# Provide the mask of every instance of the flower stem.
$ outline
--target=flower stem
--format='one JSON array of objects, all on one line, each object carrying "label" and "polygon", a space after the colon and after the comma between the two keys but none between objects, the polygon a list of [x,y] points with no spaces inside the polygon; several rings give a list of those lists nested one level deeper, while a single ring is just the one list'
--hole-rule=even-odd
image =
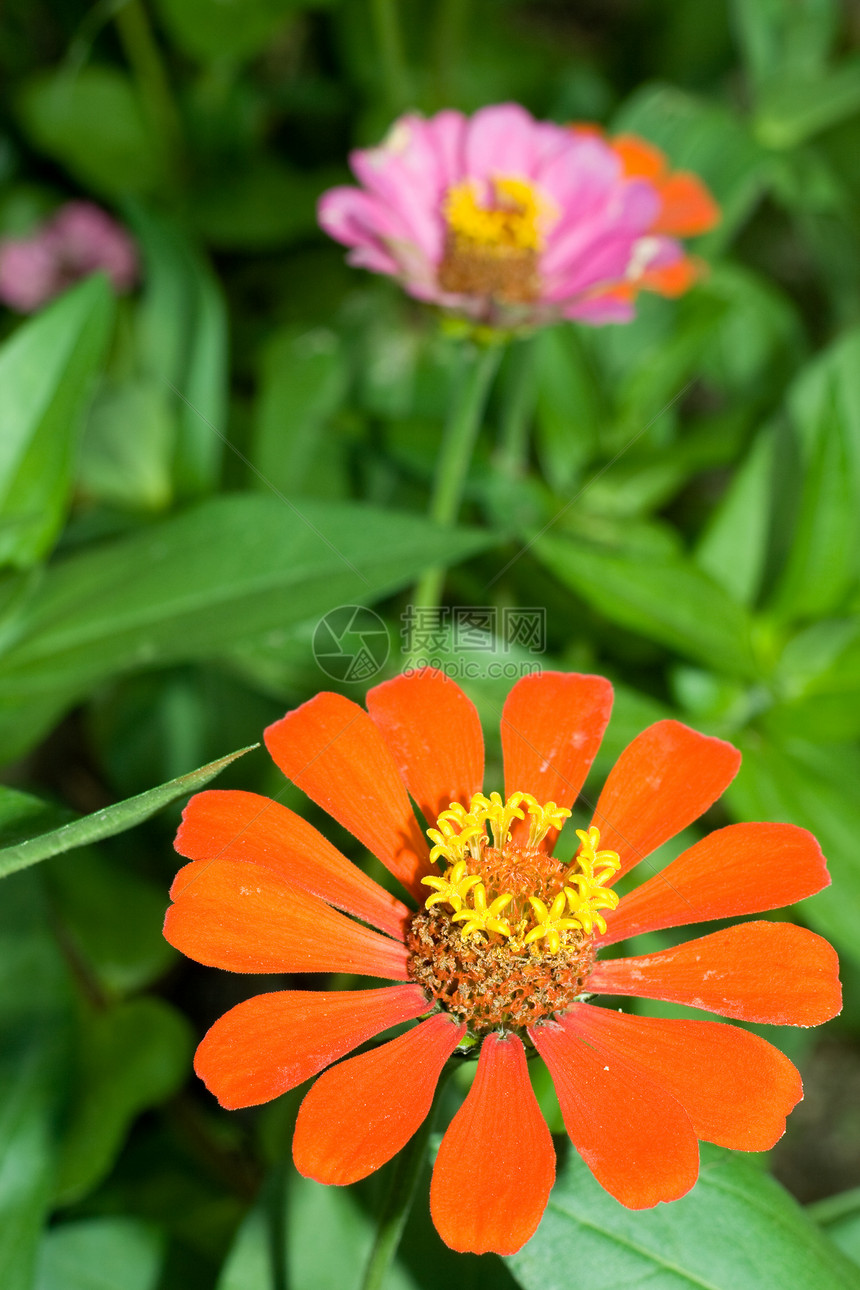
[{"label": "flower stem", "polygon": [[382,1290],[388,1270],[397,1250],[412,1203],[419,1177],[427,1155],[427,1148],[441,1094],[450,1072],[450,1062],[440,1078],[430,1112],[422,1125],[396,1158],[390,1180],[388,1193],[379,1216],[376,1236],[361,1283],[361,1290]]},{"label": "flower stem", "polygon": [[397,8],[397,0],[372,0],[371,12],[389,108],[394,113],[399,113],[409,106],[409,78]]},{"label": "flower stem", "polygon": [[[491,385],[501,359],[502,345],[494,344],[484,348],[472,350],[468,358],[468,369],[463,376],[446,424],[428,516],[440,525],[451,526],[457,518],[468,473]],[[438,568],[425,572],[414,593],[413,608],[434,609],[438,607],[444,580],[444,569]]]},{"label": "flower stem", "polygon": [[181,145],[181,131],[178,113],[172,97],[168,78],[142,0],[123,0],[115,9],[114,16],[120,39],[136,80],[140,98],[152,127],[165,144],[171,177],[175,179]]},{"label": "flower stem", "polygon": [[515,478],[523,474],[528,460],[529,434],[536,404],[535,369],[535,351],[533,339],[529,337],[515,345],[510,354],[510,380],[505,384],[497,463],[501,472]]}]

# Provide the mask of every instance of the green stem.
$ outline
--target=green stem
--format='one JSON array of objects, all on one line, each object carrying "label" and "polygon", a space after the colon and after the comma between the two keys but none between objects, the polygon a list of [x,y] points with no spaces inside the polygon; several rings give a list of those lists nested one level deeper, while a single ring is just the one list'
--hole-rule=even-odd
[{"label": "green stem", "polygon": [[535,352],[533,339],[529,338],[519,342],[512,350],[509,357],[510,379],[505,383],[497,464],[502,472],[514,478],[523,474],[528,461],[529,435],[534,414],[536,401],[536,388],[534,378]]},{"label": "green stem", "polygon": [[[434,487],[428,516],[440,525],[448,527],[454,524],[458,516],[469,468],[491,385],[501,359],[502,345],[494,344],[468,354],[468,361],[470,365],[462,380],[447,421],[437,465]],[[423,609],[438,608],[444,581],[444,569],[430,569],[419,582],[414,595],[413,607]]]},{"label": "green stem", "polygon": [[427,1156],[427,1148],[441,1094],[451,1068],[449,1064],[440,1077],[432,1107],[425,1121],[395,1160],[390,1180],[389,1189],[379,1217],[376,1235],[361,1284],[361,1290],[382,1290],[387,1273],[396,1253],[413,1200],[420,1175]]},{"label": "green stem", "polygon": [[437,0],[433,47],[434,81],[435,96],[439,107],[447,107],[454,101],[456,72],[460,65],[461,50],[467,22],[468,0]]},{"label": "green stem", "polygon": [[141,0],[125,0],[116,10],[114,16],[124,51],[135,77],[142,102],[149,117],[151,126],[165,142],[169,166],[172,176],[179,158],[181,132],[178,115],[160,53]]},{"label": "green stem", "polygon": [[410,105],[409,78],[397,9],[397,0],[372,0],[371,12],[388,102],[392,113],[399,113]]}]

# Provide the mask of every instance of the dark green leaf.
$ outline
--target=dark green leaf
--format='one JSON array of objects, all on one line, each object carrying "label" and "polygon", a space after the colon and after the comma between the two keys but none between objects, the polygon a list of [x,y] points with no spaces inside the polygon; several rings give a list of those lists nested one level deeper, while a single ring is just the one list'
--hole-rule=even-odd
[{"label": "dark green leaf", "polygon": [[162,977],[175,958],[175,952],[161,934],[166,896],[166,884],[148,880],[132,869],[119,848],[83,848],[79,849],[72,864],[59,855],[46,863],[44,873],[55,916],[73,948],[106,995],[115,998],[141,989]]},{"label": "dark green leaf", "polygon": [[235,175],[233,184],[224,184],[219,176],[217,182],[198,193],[194,208],[195,223],[203,238],[213,246],[226,249],[262,249],[285,245],[311,235],[317,230],[316,206],[322,191],[344,178],[339,170],[303,171],[289,167],[279,160],[267,156],[255,161]]},{"label": "dark green leaf", "polygon": [[71,489],[82,415],[106,343],[113,302],[106,282],[100,275],[75,288],[35,318],[23,324],[0,349],[0,545],[0,563],[26,567],[43,557],[52,545],[63,522]]},{"label": "dark green leaf", "polygon": [[36,875],[18,875],[5,884],[0,909],[0,1136],[0,1281],[4,1290],[32,1290],[34,1267],[41,1228],[47,1216],[54,1163],[54,1131],[68,1065],[70,987],[62,959],[48,929],[48,910]]},{"label": "dark green leaf", "polygon": [[571,1290],[571,1268],[575,1267],[575,1283],[592,1290],[754,1290],[856,1290],[860,1282],[855,1268],[819,1232],[784,1190],[755,1165],[719,1149],[703,1146],[700,1179],[691,1193],[676,1202],[641,1212],[627,1210],[601,1189],[577,1154],[571,1151],[551,1195],[546,1215],[534,1238],[507,1262],[523,1290]]},{"label": "dark green leaf", "polygon": [[807,1211],[836,1245],[855,1263],[860,1265],[860,1187],[829,1197],[810,1206]]},{"label": "dark green leaf", "polygon": [[38,1270],[33,1290],[157,1290],[165,1243],[158,1230],[136,1219],[112,1217],[87,1219],[57,1226],[47,1233],[40,1248]]},{"label": "dark green leaf", "polygon": [[346,390],[348,371],[345,355],[335,332],[321,328],[303,332],[290,328],[274,335],[263,354],[261,388],[258,401],[252,459],[263,478],[253,481],[261,487],[271,486],[288,495],[317,490],[318,460],[331,436],[330,419],[342,402]]},{"label": "dark green leaf", "polygon": [[856,845],[860,830],[860,810],[856,787],[860,773],[860,756],[855,749],[844,745],[826,749],[796,740],[786,747],[764,741],[752,734],[736,739],[743,752],[742,768],[723,799],[735,817],[744,820],[770,820],[792,822],[808,829],[818,838],[829,865],[833,885],[803,903],[803,917],[817,930],[837,942],[841,950],[860,960],[860,854]]},{"label": "dark green leaf", "polygon": [[14,644],[0,659],[0,730],[6,758],[14,755],[13,738],[33,737],[19,711],[43,703],[57,715],[72,697],[108,676],[174,661],[223,655],[235,646],[265,639],[275,647],[284,632],[341,604],[369,603],[413,581],[430,564],[450,565],[490,544],[492,536],[474,531],[444,530],[420,518],[360,505],[308,502],[297,505],[269,496],[235,495],[206,502],[177,517],[56,563],[31,595]]},{"label": "dark green leaf", "polygon": [[858,574],[860,539],[860,405],[856,377],[860,353],[860,332],[850,331],[804,370],[789,394],[789,407],[801,448],[803,484],[792,544],[774,600],[774,607],[783,615],[814,616],[837,611]]},{"label": "dark green leaf", "polygon": [[249,751],[250,747],[239,750],[167,783],[72,822],[50,832],[0,850],[0,878],[62,853],[126,831],[145,820],[169,803],[202,787],[235,759]]},{"label": "dark green leaf", "polygon": [[186,497],[211,491],[216,483],[224,450],[226,423],[227,333],[226,310],[220,287],[205,262],[176,226],[136,205],[132,210],[133,224],[140,238],[146,264],[146,285],[137,320],[141,366],[144,374],[174,413],[173,474],[177,493]]},{"label": "dark green leaf", "polygon": [[136,1116],[168,1099],[185,1081],[190,1073],[192,1044],[190,1028],[184,1017],[160,998],[139,998],[83,1017],[80,1029],[72,1104],[60,1144],[54,1203],[66,1205],[86,1195],[108,1173]]},{"label": "dark green leaf", "polygon": [[562,580],[609,619],[725,672],[754,677],[756,669],[750,642],[751,623],[744,609],[710,578],[681,557],[661,557],[648,553],[605,548],[546,535],[538,538],[530,550]]},{"label": "dark green leaf", "polygon": [[[299,1176],[292,1170],[278,1170],[270,1179],[260,1202],[252,1211],[240,1230],[217,1285],[217,1290],[276,1290],[285,1283],[307,1290],[360,1290],[362,1273],[374,1239],[374,1225],[348,1189],[325,1186]],[[385,1280],[386,1290],[417,1290],[416,1282],[395,1263]],[[321,1232],[336,1233],[338,1238],[320,1241]]]},{"label": "dark green leaf", "polygon": [[307,7],[306,0],[159,0],[156,6],[164,24],[178,48],[190,56],[203,62],[216,61],[239,62],[257,53],[298,9]]},{"label": "dark green leaf", "polygon": [[749,605],[754,602],[760,589],[766,566],[771,519],[775,441],[773,434],[765,432],[758,436],[746,460],[738,470],[720,504],[714,512],[696,551],[696,562],[737,601]]},{"label": "dark green leaf", "polygon": [[768,80],[761,93],[756,123],[756,136],[767,146],[774,148],[791,148],[848,117],[854,116],[860,109],[860,57],[845,58],[836,68],[823,69],[819,74],[800,76],[788,68]]},{"label": "dark green leaf", "polygon": [[583,342],[573,328],[547,328],[535,336],[534,373],[537,395],[536,423],[537,427],[536,445],[546,479],[556,491],[563,493],[572,487],[581,468],[593,453],[605,412]]},{"label": "dark green leaf", "polygon": [[798,75],[822,71],[837,29],[838,17],[838,0],[805,0],[787,5],[781,0],[758,0],[753,5],[741,0],[733,0],[731,7],[734,24],[743,55],[755,83],[761,86],[780,72]]},{"label": "dark green leaf", "polygon": [[137,379],[107,385],[99,391],[86,424],[78,467],[78,486],[85,497],[123,508],[155,510],[166,508],[172,497],[171,465],[174,447],[175,429],[170,407],[172,396],[152,380]]},{"label": "dark green leaf", "polygon": [[28,83],[18,103],[25,129],[36,147],[58,161],[87,186],[108,195],[149,192],[161,181],[164,165],[163,142],[150,125],[131,79],[111,66],[90,66],[74,71],[64,69],[42,73]]}]

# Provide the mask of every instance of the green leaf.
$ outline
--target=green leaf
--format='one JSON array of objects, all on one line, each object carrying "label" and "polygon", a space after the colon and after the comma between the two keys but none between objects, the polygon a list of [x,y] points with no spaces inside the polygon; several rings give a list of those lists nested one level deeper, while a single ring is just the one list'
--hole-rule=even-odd
[{"label": "green leaf", "polygon": [[765,727],[777,742],[798,738],[814,742],[835,743],[850,742],[860,737],[860,622],[851,618],[817,622],[794,637],[787,645],[779,661],[774,681],[780,699],[764,716]]},{"label": "green leaf", "polygon": [[[184,514],[55,563],[33,591],[18,623],[15,641],[0,658],[0,743],[7,759],[28,745],[35,713],[43,722],[93,685],[110,676],[182,660],[222,656],[235,646],[265,640],[275,646],[289,629],[343,604],[370,603],[415,580],[429,563],[452,564],[491,544],[493,536],[475,531],[442,529],[421,518],[356,504],[306,502],[296,505],[271,496],[242,495],[223,496],[200,504]],[[30,728],[20,715],[30,707]]]},{"label": "green leaf", "polygon": [[775,439],[773,434],[766,431],[758,436],[746,460],[736,472],[723,499],[713,513],[696,550],[695,557],[697,564],[736,600],[747,605],[753,604],[759,592],[765,572],[772,515]]},{"label": "green leaf", "polygon": [[757,670],[750,643],[751,622],[744,609],[715,582],[683,557],[620,549],[611,549],[546,535],[538,538],[530,550],[566,584],[611,620],[721,671],[753,677]]},{"label": "green leaf", "polygon": [[576,1153],[571,1151],[550,1197],[546,1214],[533,1240],[506,1262],[523,1290],[570,1290],[572,1265],[575,1269],[575,1283],[591,1290],[737,1290],[747,1286],[753,1290],[858,1290],[857,1270],[817,1230],[790,1196],[758,1167],[737,1156],[703,1144],[700,1180],[688,1195],[672,1203],[641,1212],[626,1210],[600,1187]]},{"label": "green leaf", "polygon": [[[276,1170],[269,1180],[262,1197],[243,1224],[217,1284],[217,1290],[276,1290],[285,1283],[306,1290],[359,1290],[363,1272],[374,1238],[373,1222],[347,1188],[328,1187],[297,1175],[294,1171]],[[418,1283],[395,1263],[385,1279],[385,1290],[418,1290]],[[336,1239],[320,1240],[320,1233],[336,1234]]]},{"label": "green leaf", "polygon": [[167,1100],[183,1085],[190,1071],[192,1047],[191,1028],[183,1016],[161,999],[142,997],[84,1017],[80,1028],[77,1059],[74,1069],[72,1104],[60,1143],[54,1200],[56,1204],[68,1205],[88,1194],[109,1172],[134,1121],[140,1113]]},{"label": "green leaf", "polygon": [[79,819],[52,831],[0,850],[0,878],[68,851],[131,829],[177,798],[189,794],[207,783],[229,764],[257,745],[235,751],[203,767],[150,790]]},{"label": "green leaf", "polygon": [[155,510],[165,509],[172,497],[171,465],[174,447],[175,429],[170,409],[172,396],[151,379],[133,379],[124,382],[107,384],[98,392],[85,428],[78,467],[78,486],[85,497],[123,508]]},{"label": "green leaf", "polygon": [[85,1219],[56,1226],[47,1233],[40,1248],[38,1270],[33,1290],[157,1290],[164,1252],[164,1241],[157,1229],[136,1219],[119,1217]]},{"label": "green leaf", "polygon": [[6,1290],[32,1290],[34,1266],[41,1229],[47,1216],[54,1163],[54,1128],[64,1090],[68,1061],[70,985],[64,963],[49,929],[49,914],[37,875],[18,875],[5,884],[0,911],[0,1161],[0,1284]]},{"label": "green leaf", "polygon": [[114,303],[106,282],[99,274],[69,292],[36,317],[20,326],[0,349],[0,546],[0,564],[30,565],[45,555],[55,540],[67,511],[83,411],[106,343]]},{"label": "green leaf", "polygon": [[797,76],[822,70],[837,31],[839,17],[838,0],[799,0],[788,5],[781,0],[757,0],[753,5],[744,0],[732,0],[731,7],[733,22],[745,60],[755,83],[760,86],[780,72]]},{"label": "green leaf", "polygon": [[825,749],[796,739],[785,747],[764,740],[752,732],[735,739],[744,754],[741,770],[723,798],[736,819],[786,821],[808,829],[817,837],[828,862],[833,884],[802,904],[803,916],[815,929],[838,943],[840,949],[860,962],[860,855],[856,844],[860,831],[860,810],[856,788],[860,773],[860,754],[848,745]]},{"label": "green leaf", "polygon": [[307,7],[307,0],[157,0],[156,7],[163,23],[178,48],[193,58],[204,62],[213,61],[240,62],[262,50],[290,16]]},{"label": "green leaf", "polygon": [[860,56],[845,59],[835,68],[822,69],[819,73],[801,77],[789,68],[772,77],[762,89],[755,126],[756,137],[766,146],[777,149],[794,148],[816,134],[857,113],[860,108]]},{"label": "green leaf", "polygon": [[288,495],[307,494],[309,484],[317,485],[318,459],[331,436],[329,421],[343,401],[348,379],[348,368],[343,348],[334,332],[322,328],[306,331],[289,328],[278,333],[268,342],[262,358],[261,388],[257,404],[252,459],[263,478],[255,481],[261,487],[271,486]]},{"label": "green leaf", "polygon": [[342,171],[329,168],[309,172],[289,167],[279,159],[263,157],[243,166],[230,184],[225,184],[220,173],[215,181],[196,192],[193,213],[196,227],[207,242],[218,248],[243,250],[273,248],[289,244],[317,233],[316,206],[322,192],[345,178]]},{"label": "green leaf", "polygon": [[860,358],[860,330],[849,331],[804,370],[789,392],[788,401],[792,422],[800,441],[802,488],[792,541],[782,576],[774,594],[774,608],[783,615],[816,617],[839,609],[860,568],[860,394],[855,376]]},{"label": "green leaf", "polygon": [[551,487],[562,493],[570,489],[582,467],[593,453],[605,413],[582,339],[574,328],[544,328],[534,339],[534,358],[537,395],[536,424],[536,446],[543,470]]},{"label": "green leaf", "polygon": [[809,1206],[807,1212],[819,1225],[830,1239],[855,1263],[860,1265],[860,1188],[855,1188],[849,1191],[837,1194]]},{"label": "green leaf", "polygon": [[190,497],[213,490],[217,481],[224,451],[227,411],[227,331],[226,308],[219,284],[198,251],[173,224],[134,204],[131,211],[132,223],[139,237],[146,264],[146,286],[136,319],[141,368],[144,374],[172,410],[174,420],[173,475],[178,495]]},{"label": "green leaf", "polygon": [[120,849],[80,848],[72,865],[60,855],[46,862],[44,873],[56,919],[62,926],[65,937],[108,997],[122,996],[141,989],[162,977],[175,959],[175,952],[162,935],[166,884],[146,879],[131,868]]},{"label": "green leaf", "polygon": [[27,84],[19,100],[19,110],[26,132],[35,146],[63,165],[87,187],[110,196],[152,191],[161,182],[164,166],[163,144],[147,118],[132,81],[123,73],[109,66],[89,66],[74,72],[64,69],[39,74]]}]

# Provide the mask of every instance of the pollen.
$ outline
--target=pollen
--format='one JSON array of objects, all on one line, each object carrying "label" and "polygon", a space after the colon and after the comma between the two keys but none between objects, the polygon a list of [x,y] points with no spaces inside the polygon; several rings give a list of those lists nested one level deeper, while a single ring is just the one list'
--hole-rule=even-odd
[{"label": "pollen", "polygon": [[607,930],[601,911],[616,907],[619,898],[609,886],[621,866],[618,853],[600,848],[599,829],[577,830],[579,848],[569,864],[551,855],[551,844],[571,812],[553,801],[541,803],[529,793],[517,792],[505,799],[495,793],[474,795],[468,804],[453,802],[427,833],[434,845],[430,857],[444,866],[444,872],[421,880],[432,891],[410,929],[410,972],[443,1008],[466,1020],[475,1034],[498,1025],[522,1028],[572,1002],[581,990],[593,963],[593,933]]},{"label": "pollen", "polygon": [[442,206],[447,228],[444,256],[439,268],[439,282],[443,289],[457,293],[491,296],[505,303],[524,303],[534,299],[541,293],[537,269],[538,257],[544,246],[545,234],[558,217],[558,211],[546,195],[526,179],[509,176],[498,176],[488,180],[466,180],[448,189]]}]

